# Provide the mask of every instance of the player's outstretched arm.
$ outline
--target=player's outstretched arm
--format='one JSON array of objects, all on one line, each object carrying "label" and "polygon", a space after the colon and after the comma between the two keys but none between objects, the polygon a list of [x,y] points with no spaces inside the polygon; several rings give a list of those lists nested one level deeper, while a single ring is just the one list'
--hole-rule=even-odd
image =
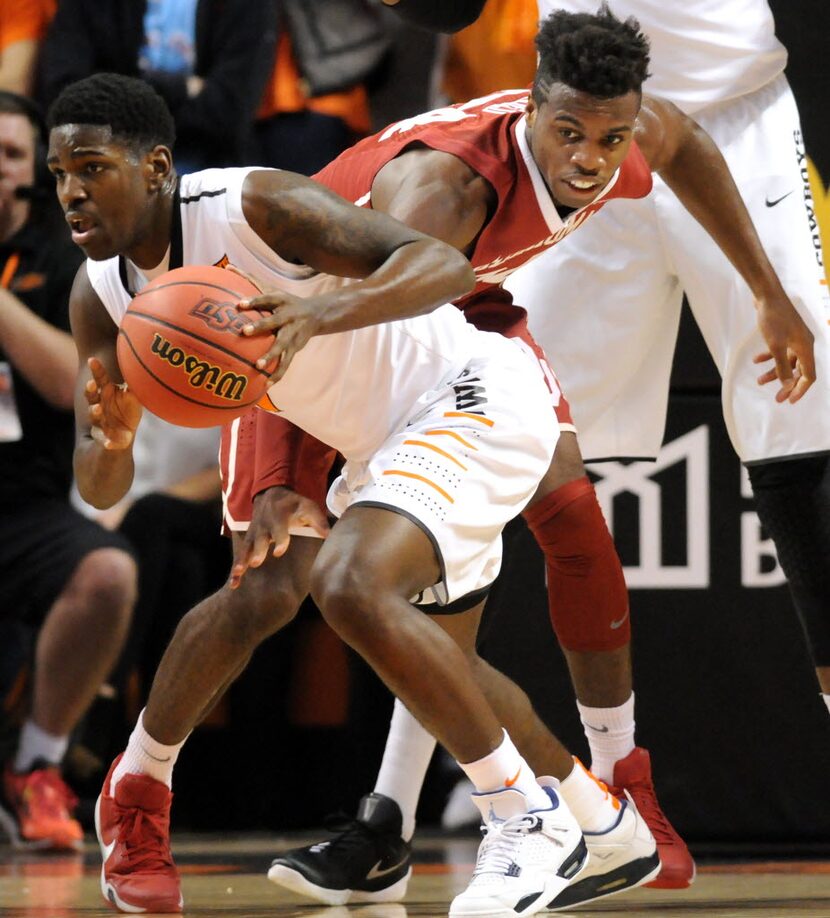
[{"label": "player's outstretched arm", "polygon": [[650,164],[716,242],[747,283],[755,299],[759,327],[768,347],[767,353],[758,355],[757,362],[773,360],[776,368],[759,376],[759,383],[779,380],[778,401],[798,402],[815,380],[813,336],[788,297],[764,250],[748,212],[722,155],[707,133],[695,122],[670,103],[646,97],[637,124],[636,140]]},{"label": "player's outstretched arm", "polygon": [[85,501],[100,509],[106,509],[122,498],[132,483],[134,471],[132,448],[134,434],[140,420],[142,409],[136,397],[123,386],[116,356],[117,329],[88,280],[86,269],[83,264],[77,274],[70,299],[70,316],[72,332],[78,350],[79,368],[75,392],[76,442],[74,454],[74,472],[79,492]]}]

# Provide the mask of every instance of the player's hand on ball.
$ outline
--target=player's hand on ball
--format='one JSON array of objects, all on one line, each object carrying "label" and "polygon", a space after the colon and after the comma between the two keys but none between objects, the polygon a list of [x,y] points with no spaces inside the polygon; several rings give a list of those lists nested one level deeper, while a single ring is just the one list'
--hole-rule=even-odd
[{"label": "player's hand on ball", "polygon": [[267,315],[243,329],[244,334],[252,336],[275,334],[275,340],[269,349],[257,362],[257,367],[264,368],[276,361],[276,365],[269,378],[270,383],[276,382],[283,377],[296,353],[304,347],[311,337],[319,333],[322,326],[321,319],[325,306],[323,298],[312,297],[302,298],[294,296],[283,291],[273,290],[240,302],[240,308],[264,311],[271,310],[271,315]]},{"label": "player's hand on ball", "polygon": [[790,301],[786,297],[769,302],[757,301],[759,329],[768,346],[768,350],[755,356],[752,362],[761,363],[773,360],[776,365],[759,376],[757,382],[762,385],[778,380],[781,385],[775,396],[777,402],[797,402],[815,382],[816,374],[814,351],[814,336]]},{"label": "player's hand on ball", "polygon": [[329,534],[329,526],[325,514],[315,502],[298,494],[287,487],[276,486],[261,492],[254,498],[252,519],[243,540],[234,540],[234,561],[230,577],[230,588],[236,590],[248,568],[257,568],[266,561],[269,550],[273,546],[272,555],[277,558],[284,554],[290,542],[290,528],[310,527],[323,539]]},{"label": "player's hand on ball", "polygon": [[97,358],[92,357],[87,361],[92,377],[86,384],[84,394],[89,406],[88,411],[92,438],[106,450],[121,450],[129,448],[141,418],[142,409],[138,400],[124,384],[117,384],[112,381],[103,365]]}]

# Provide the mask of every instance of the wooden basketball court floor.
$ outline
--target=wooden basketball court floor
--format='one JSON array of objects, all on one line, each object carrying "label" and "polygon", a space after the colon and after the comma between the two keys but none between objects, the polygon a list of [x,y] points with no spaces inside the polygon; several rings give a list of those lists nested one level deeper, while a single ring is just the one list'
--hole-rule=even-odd
[{"label": "wooden basketball court floor", "polygon": [[[454,895],[467,885],[477,849],[477,838],[425,838],[416,842],[414,871],[404,904],[323,907],[274,886],[264,876],[272,856],[286,848],[320,839],[276,837],[185,836],[174,838],[174,853],[182,873],[186,915],[192,918],[426,918],[443,918]],[[611,897],[567,914],[645,918],[784,918],[830,918],[830,860],[702,864],[695,884],[684,891],[637,890]],[[0,848],[0,914],[5,918],[95,918],[114,914],[102,900],[99,883],[100,863],[97,847],[89,843],[82,854],[66,856],[24,855]]]}]

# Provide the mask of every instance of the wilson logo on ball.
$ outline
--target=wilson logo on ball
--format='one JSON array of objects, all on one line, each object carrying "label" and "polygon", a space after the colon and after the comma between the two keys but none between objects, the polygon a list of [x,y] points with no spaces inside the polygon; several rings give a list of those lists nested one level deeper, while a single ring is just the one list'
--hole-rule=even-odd
[{"label": "wilson logo on ball", "polygon": [[211,328],[220,331],[228,331],[240,337],[242,328],[252,321],[237,311],[233,303],[226,301],[219,301],[204,297],[189,311],[191,315],[201,320]]},{"label": "wilson logo on ball", "polygon": [[152,353],[173,367],[182,369],[187,376],[189,385],[197,389],[204,389],[212,392],[220,398],[230,401],[240,401],[248,384],[248,379],[245,375],[226,371],[195,356],[187,353],[180,347],[175,346],[158,333],[154,333],[151,349]]}]

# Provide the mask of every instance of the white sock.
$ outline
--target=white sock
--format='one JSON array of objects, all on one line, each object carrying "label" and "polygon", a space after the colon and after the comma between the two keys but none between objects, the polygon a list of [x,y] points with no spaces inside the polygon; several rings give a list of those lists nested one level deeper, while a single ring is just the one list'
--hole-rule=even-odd
[{"label": "white sock", "polygon": [[36,761],[42,760],[51,765],[58,766],[61,762],[68,747],[69,737],[51,734],[45,731],[30,719],[27,719],[22,728],[13,765],[13,771],[19,773],[29,772]]},{"label": "white sock", "polygon": [[821,696],[828,710],[828,713],[830,713],[830,693],[822,693]]},{"label": "white sock", "polygon": [[628,755],[635,747],[634,692],[628,700],[618,707],[590,707],[576,702],[591,754],[591,772],[601,780],[613,785],[613,776],[614,764]]},{"label": "white sock", "polygon": [[459,763],[462,768],[474,785],[478,793],[486,793],[510,787],[522,792],[527,798],[530,809],[549,809],[551,804],[549,798],[537,782],[535,774],[519,753],[505,729],[504,739],[498,747],[486,756],[471,763]]},{"label": "white sock", "polygon": [[110,793],[114,792],[116,785],[125,774],[140,774],[147,775],[172,787],[172,776],[175,763],[179,753],[187,738],[174,745],[165,745],[158,742],[144,729],[143,722],[144,709],[142,710],[122,758],[112,774]]},{"label": "white sock", "polygon": [[402,813],[402,837],[409,842],[414,833],[417,806],[426,773],[437,742],[410,713],[402,703],[396,698],[382,761],[374,791],[397,801]]},{"label": "white sock", "polygon": [[594,776],[584,768],[580,760],[574,757],[574,767],[570,775],[559,783],[559,791],[582,829],[588,832],[603,832],[615,823],[618,817],[620,806],[619,801],[599,784]]}]

